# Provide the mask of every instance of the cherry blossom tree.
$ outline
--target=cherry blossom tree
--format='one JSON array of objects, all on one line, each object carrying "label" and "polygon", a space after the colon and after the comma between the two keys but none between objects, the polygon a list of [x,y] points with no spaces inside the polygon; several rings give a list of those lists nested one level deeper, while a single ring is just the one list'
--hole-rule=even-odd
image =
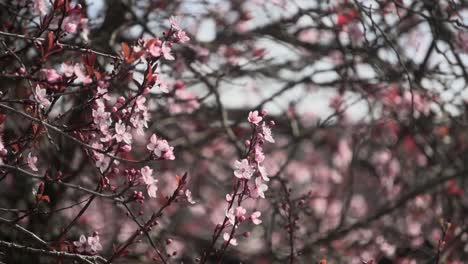
[{"label": "cherry blossom tree", "polygon": [[468,80],[468,3],[460,0],[147,0],[0,0],[0,263],[382,263],[461,263],[468,258],[468,225],[467,215],[468,96],[465,90]]}]

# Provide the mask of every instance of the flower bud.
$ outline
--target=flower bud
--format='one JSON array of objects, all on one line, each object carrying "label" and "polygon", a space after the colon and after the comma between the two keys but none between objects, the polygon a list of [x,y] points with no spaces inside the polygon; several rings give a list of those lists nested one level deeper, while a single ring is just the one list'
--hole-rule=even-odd
[{"label": "flower bud", "polygon": [[132,148],[131,147],[130,145],[124,145],[122,148],[123,151],[126,152],[130,152]]}]

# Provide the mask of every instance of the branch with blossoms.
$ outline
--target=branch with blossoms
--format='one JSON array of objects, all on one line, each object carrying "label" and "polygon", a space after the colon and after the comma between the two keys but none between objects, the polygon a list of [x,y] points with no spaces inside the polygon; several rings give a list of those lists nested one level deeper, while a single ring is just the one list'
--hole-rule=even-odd
[{"label": "branch with blossoms", "polygon": [[[209,248],[204,251],[199,263],[206,263],[214,250],[217,262],[221,263],[225,252],[229,245],[237,246],[238,243],[235,237],[236,230],[246,219],[247,210],[240,205],[247,199],[251,199],[266,198],[264,193],[269,187],[264,183],[269,181],[266,171],[262,164],[265,159],[262,145],[267,141],[273,143],[275,142],[272,136],[271,128],[275,123],[272,121],[267,124],[264,120],[267,115],[266,111],[259,112],[255,111],[249,113],[248,120],[252,127],[252,133],[250,139],[244,142],[245,150],[241,160],[237,160],[234,165],[234,175],[236,179],[231,193],[226,194],[226,202],[228,203],[224,220],[220,223],[216,225]],[[253,211],[249,218],[254,225],[260,224],[263,220],[260,220],[261,212]],[[222,234],[224,242],[220,250],[215,250],[215,244]],[[224,231],[230,227],[229,233]],[[243,235],[248,237],[248,231]]]}]

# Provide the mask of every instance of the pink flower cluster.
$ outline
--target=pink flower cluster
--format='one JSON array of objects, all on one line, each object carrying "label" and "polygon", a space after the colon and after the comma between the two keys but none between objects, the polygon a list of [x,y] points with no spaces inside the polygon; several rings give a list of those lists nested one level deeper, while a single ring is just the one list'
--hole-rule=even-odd
[{"label": "pink flower cluster", "polygon": [[[242,201],[248,198],[257,199],[258,197],[265,198],[265,192],[269,188],[265,183],[270,180],[263,164],[265,157],[263,150],[263,146],[266,141],[273,143],[275,142],[270,128],[274,126],[274,122],[270,122],[268,126],[265,122],[261,123],[266,116],[266,112],[253,111],[249,113],[247,120],[252,124],[253,132],[251,139],[245,142],[246,151],[245,158],[235,161],[234,166],[234,176],[240,181],[238,187],[234,192],[226,195],[226,201],[230,204],[225,214],[226,219],[225,222],[218,225],[219,230],[224,230],[226,221],[232,227],[231,232],[223,232],[223,238],[226,243],[234,246],[238,245],[238,241],[234,236],[235,231],[241,223],[245,222],[247,216],[254,225],[258,225],[262,223],[260,211],[254,211],[248,217],[247,209],[241,206]],[[237,198],[237,207],[233,207],[234,203]],[[238,190],[244,190],[239,193]]]},{"label": "pink flower cluster", "polygon": [[81,235],[78,241],[74,241],[73,244],[76,248],[76,251],[80,253],[97,254],[97,252],[102,250],[103,248],[100,242],[99,234],[96,232],[91,236],[87,237],[87,239],[85,235]]},{"label": "pink flower cluster", "polygon": [[146,185],[147,191],[149,196],[153,198],[156,198],[156,194],[158,187],[157,189],[156,182],[157,184],[158,180],[154,179],[152,175],[153,174],[153,170],[147,166],[145,166],[140,170],[142,182]]},{"label": "pink flower cluster", "polygon": [[173,154],[174,147],[170,146],[167,140],[158,138],[155,134],[153,134],[150,139],[150,143],[147,145],[147,149],[150,150],[153,155],[158,159],[174,160],[175,159],[174,152]]}]

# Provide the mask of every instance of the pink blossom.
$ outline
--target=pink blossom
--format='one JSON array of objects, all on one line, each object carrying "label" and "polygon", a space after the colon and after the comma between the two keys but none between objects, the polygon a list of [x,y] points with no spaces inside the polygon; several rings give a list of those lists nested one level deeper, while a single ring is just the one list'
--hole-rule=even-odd
[{"label": "pink blossom", "polygon": [[272,134],[271,128],[264,123],[266,122],[263,122],[262,126],[262,130],[263,138],[267,141],[271,143],[275,143],[275,141]]},{"label": "pink blossom", "polygon": [[158,39],[156,39],[154,43],[148,48],[148,52],[154,57],[158,57],[162,55],[162,49],[161,51],[162,42]]},{"label": "pink blossom", "polygon": [[102,250],[102,245],[100,244],[100,240],[98,235],[94,235],[96,236],[88,237],[87,241],[90,249],[91,253],[94,253],[98,251]]},{"label": "pink blossom", "polygon": [[151,197],[156,198],[156,194],[158,189],[156,185],[156,182],[157,184],[158,180],[154,179],[152,175],[153,174],[153,170],[147,166],[144,166],[140,171],[142,178],[143,183],[146,184],[148,195]]},{"label": "pink blossom", "polygon": [[40,106],[40,108],[45,108],[49,107],[51,103],[46,97],[47,96],[46,89],[42,89],[38,84],[35,89],[35,92],[34,97],[37,103],[38,102]]},{"label": "pink blossom", "polygon": [[[99,168],[101,172],[104,172],[108,167],[110,163],[110,157],[106,156],[105,154],[94,151],[93,153],[96,160],[95,164],[97,168]],[[98,149],[102,149],[103,147],[103,145],[98,142],[94,142],[92,145],[92,147]]]},{"label": "pink blossom", "polygon": [[87,240],[85,235],[81,235],[78,241],[74,241],[73,243],[79,253],[81,253],[85,251],[86,250]]},{"label": "pink blossom", "polygon": [[268,186],[261,181],[263,180],[259,177],[258,176],[255,180],[255,187],[253,191],[252,192],[252,198],[255,198],[260,197],[265,198],[264,192],[268,190]]},{"label": "pink blossom", "polygon": [[236,218],[234,214],[234,209],[233,208],[229,209],[226,213],[226,216],[231,224],[231,225],[235,225],[235,220]]},{"label": "pink blossom", "polygon": [[234,246],[237,246],[238,245],[237,240],[236,238],[231,238],[229,233],[224,233],[223,236],[224,241],[230,241],[229,243]]},{"label": "pink blossom", "polygon": [[226,216],[231,224],[233,225],[236,223],[236,219],[237,219],[237,223],[241,222],[245,220],[246,209],[240,206],[236,207],[238,208],[231,208],[227,213],[226,211]]},{"label": "pink blossom", "polygon": [[153,134],[150,139],[150,143],[147,145],[147,149],[153,152],[154,154],[157,158],[161,158],[161,157],[168,160],[174,160],[175,158],[174,154],[173,153],[173,147],[169,146],[167,140],[160,139],[159,140],[155,134]]},{"label": "pink blossom", "polygon": [[79,253],[86,252],[92,254],[96,254],[97,252],[102,250],[102,246],[100,243],[100,239],[97,233],[87,238],[86,237],[85,235],[81,235],[78,241],[74,241],[73,244],[76,248],[76,249]]},{"label": "pink blossom", "polygon": [[260,145],[256,145],[254,148],[254,152],[255,160],[257,163],[260,163],[264,161],[265,157],[265,156],[262,149]]},{"label": "pink blossom", "polygon": [[235,215],[237,218],[241,218],[245,216],[246,212],[246,209],[240,206],[238,206],[235,210]]},{"label": "pink blossom", "polygon": [[35,0],[34,2],[35,4],[35,8],[40,11],[38,12],[42,15],[45,15],[47,12],[46,0]]},{"label": "pink blossom", "polygon": [[168,86],[166,82],[162,79],[160,74],[156,74],[155,77],[155,84],[160,88],[163,93],[169,93]]},{"label": "pink blossom", "polygon": [[187,35],[185,31],[179,30],[178,32],[177,30],[175,37],[176,35],[176,42],[181,43],[185,43],[189,41],[190,39]]},{"label": "pink blossom", "polygon": [[80,15],[75,12],[72,13],[72,14],[64,18],[62,26],[65,31],[66,32],[71,33],[75,33],[77,30],[80,23],[81,18]]},{"label": "pink blossom", "polygon": [[77,79],[76,79],[79,83],[88,84],[92,83],[92,80],[90,76],[86,75],[78,64],[77,63],[74,67],[74,72],[77,77]]},{"label": "pink blossom", "polygon": [[252,111],[254,112],[250,111],[248,117],[248,121],[253,124],[257,124],[262,121],[263,118],[260,116],[258,111]]},{"label": "pink blossom", "polygon": [[261,212],[257,211],[253,213],[252,213],[250,217],[251,220],[253,224],[258,225],[262,223],[262,220],[260,220]]},{"label": "pink blossom", "polygon": [[108,91],[106,87],[101,85],[98,85],[97,88],[97,95],[102,97],[104,100],[108,101],[112,98],[109,95]]},{"label": "pink blossom", "polygon": [[181,28],[178,23],[177,19],[173,16],[171,16],[170,21],[172,30],[176,31],[175,32],[175,42],[182,43],[188,42],[190,39],[186,34]]},{"label": "pink blossom", "polygon": [[123,141],[128,144],[131,144],[132,140],[132,136],[127,130],[126,126],[119,119],[119,122],[115,124],[115,129],[116,135],[113,137],[118,141],[116,142],[121,142]]},{"label": "pink blossom", "polygon": [[226,194],[226,197],[225,198],[227,202],[228,202],[232,201],[233,197],[233,195],[231,194]]},{"label": "pink blossom", "polygon": [[156,41],[148,48],[148,52],[154,57],[158,57],[162,56],[167,60],[173,60],[175,59],[171,53],[171,48],[168,43],[164,42],[159,41],[161,40],[156,39]]},{"label": "pink blossom", "polygon": [[0,135],[0,155],[5,155],[7,154],[7,150],[4,145],[3,140]]},{"label": "pink blossom", "polygon": [[38,169],[36,165],[38,158],[34,156],[33,157],[31,153],[29,153],[28,156],[27,160],[28,166],[32,169],[30,170],[37,171],[38,171]]},{"label": "pink blossom", "polygon": [[193,200],[191,191],[187,189],[185,192],[185,194],[187,201],[191,204],[195,204],[195,201]]},{"label": "pink blossom", "polygon": [[254,170],[249,164],[248,160],[247,159],[243,159],[240,161],[236,161],[234,165],[235,169],[234,171],[234,175],[238,178],[242,178],[249,179],[251,178],[254,172]]},{"label": "pink blossom", "polygon": [[169,147],[169,148],[163,155],[163,159],[168,160],[174,160],[175,158],[174,151],[173,153],[174,147]]},{"label": "pink blossom", "polygon": [[55,69],[44,69],[43,72],[46,77],[47,81],[50,83],[55,83],[61,81],[62,77],[60,74],[59,75]]},{"label": "pink blossom", "polygon": [[181,29],[179,25],[179,22],[178,22],[176,17],[175,16],[171,16],[169,19],[172,29],[177,30],[177,31]]},{"label": "pink blossom", "polygon": [[166,60],[174,60],[175,58],[171,53],[171,48],[167,43],[163,43],[161,48],[161,52],[163,56]]},{"label": "pink blossom", "polygon": [[153,184],[155,181],[155,180],[152,175],[153,174],[153,170],[147,166],[144,166],[140,171],[142,178],[144,184],[149,185]]},{"label": "pink blossom", "polygon": [[93,109],[92,111],[93,121],[104,134],[108,130],[108,128],[112,121],[111,118],[111,113],[107,112],[106,112],[104,100],[100,99],[95,100],[95,104],[97,107],[97,109]]},{"label": "pink blossom", "polygon": [[96,160],[96,164],[95,164],[97,168],[99,168],[101,172],[103,172],[109,167],[110,161],[110,157],[107,156],[101,153],[97,153],[96,155],[95,153]]},{"label": "pink blossom", "polygon": [[145,106],[146,98],[143,96],[138,96],[136,100],[136,110],[139,111],[146,111],[147,109],[146,104]]},{"label": "pink blossom", "polygon": [[260,165],[258,165],[258,171],[260,175],[264,181],[269,181],[270,179],[269,180],[267,172],[264,166]]},{"label": "pink blossom", "polygon": [[156,198],[157,196],[157,191],[158,189],[155,183],[157,182],[157,180],[154,181],[156,182],[150,185],[147,186],[147,190],[148,194],[149,197]]},{"label": "pink blossom", "polygon": [[80,21],[79,25],[81,28],[80,32],[80,36],[82,37],[85,42],[89,42],[89,36],[90,32],[88,24],[88,19],[86,18],[81,18]]},{"label": "pink blossom", "polygon": [[61,66],[61,70],[66,77],[70,77],[73,76],[74,72],[74,66],[70,64],[64,63],[62,63]]}]

